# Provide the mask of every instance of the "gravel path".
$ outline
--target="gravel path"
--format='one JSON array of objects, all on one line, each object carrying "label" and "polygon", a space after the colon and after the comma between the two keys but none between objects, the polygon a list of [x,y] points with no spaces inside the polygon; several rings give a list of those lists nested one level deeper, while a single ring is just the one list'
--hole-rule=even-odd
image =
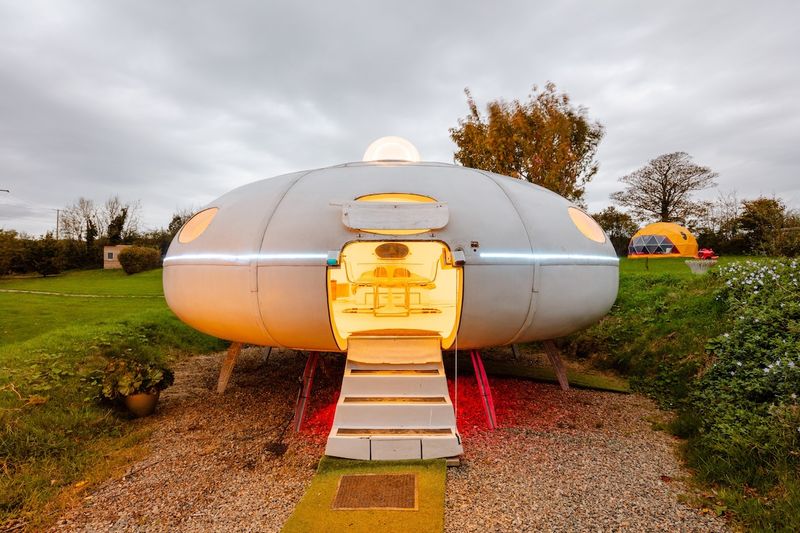
[{"label": "gravel path", "polygon": [[[684,488],[678,478],[686,475],[676,459],[676,442],[667,435],[652,430],[650,421],[662,416],[647,399],[638,396],[572,390],[564,393],[554,386],[532,383],[524,387],[528,395],[538,401],[538,407],[532,402],[529,410],[494,433],[481,432],[466,436],[464,466],[448,469],[445,523],[449,531],[726,531],[725,523],[678,502],[678,497]],[[504,416],[498,413],[502,425]]]},{"label": "gravel path", "polygon": [[[175,386],[164,392],[157,415],[137,423],[155,426],[149,457],[132,466],[123,478],[110,480],[87,496],[82,506],[65,513],[53,530],[64,531],[278,531],[306,489],[322,454],[343,367],[343,358],[326,354],[317,374],[311,406],[304,431],[298,435],[287,429],[305,359],[292,351],[275,350],[267,360],[265,349],[244,349],[226,394],[220,398],[213,391],[222,354],[192,357],[177,366]],[[683,473],[676,459],[674,439],[651,429],[651,421],[663,415],[647,400],[637,396],[574,390],[563,392],[551,385],[491,378],[501,430],[485,432],[480,414],[467,399],[461,402],[465,455],[462,467],[447,469],[446,531],[725,531],[724,522],[678,503]],[[459,380],[459,397],[469,396],[475,380]]]}]

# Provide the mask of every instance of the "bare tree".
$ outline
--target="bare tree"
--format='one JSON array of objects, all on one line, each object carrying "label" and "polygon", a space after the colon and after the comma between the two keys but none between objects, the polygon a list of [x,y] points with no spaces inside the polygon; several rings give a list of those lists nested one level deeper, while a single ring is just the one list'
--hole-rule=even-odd
[{"label": "bare tree", "polygon": [[[108,238],[108,227],[115,221],[124,220],[124,226],[121,230],[121,238],[128,239],[134,236],[139,231],[141,206],[138,200],[131,203],[123,203],[117,194],[107,199],[98,210],[97,219],[97,227]],[[125,209],[126,215],[124,218],[120,217]]]},{"label": "bare tree", "polygon": [[63,233],[67,238],[80,241],[85,239],[87,228],[91,225],[97,226],[97,210],[92,200],[80,197],[77,202],[67,207],[62,211],[61,218]]},{"label": "bare tree", "polygon": [[139,200],[126,204],[127,212],[127,218],[123,233],[124,238],[127,240],[134,238],[139,232],[141,224],[141,204]]},{"label": "bare tree", "polygon": [[742,204],[737,195],[736,191],[734,190],[726,194],[720,193],[715,204],[715,214],[718,226],[717,230],[724,238],[729,240],[736,236],[738,232],[738,223],[741,213]]},{"label": "bare tree", "polygon": [[117,194],[108,198],[98,209],[98,227],[104,236],[106,235],[109,224],[119,216],[123,208],[125,207]]},{"label": "bare tree", "polygon": [[613,193],[610,197],[618,203],[629,208],[637,216],[643,219],[656,219],[660,221],[684,221],[697,206],[690,197],[692,193],[715,185],[717,174],[707,167],[694,164],[690,155],[684,152],[674,152],[658,156],[643,167],[619,179],[626,186],[625,190]]}]

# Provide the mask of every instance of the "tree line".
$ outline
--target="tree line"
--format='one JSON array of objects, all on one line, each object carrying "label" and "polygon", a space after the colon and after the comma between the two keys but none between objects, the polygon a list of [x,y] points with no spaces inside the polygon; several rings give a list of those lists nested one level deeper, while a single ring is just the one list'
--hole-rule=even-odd
[{"label": "tree line", "polygon": [[60,232],[57,239],[51,231],[38,238],[11,230],[0,229],[0,275],[38,273],[44,276],[56,274],[64,270],[103,268],[103,248],[108,245],[131,244],[155,248],[161,257],[165,254],[173,238],[191,215],[190,211],[179,211],[174,214],[166,227],[142,231],[140,216],[140,202],[125,202],[115,195],[100,204],[82,197],[64,209],[59,219]]}]

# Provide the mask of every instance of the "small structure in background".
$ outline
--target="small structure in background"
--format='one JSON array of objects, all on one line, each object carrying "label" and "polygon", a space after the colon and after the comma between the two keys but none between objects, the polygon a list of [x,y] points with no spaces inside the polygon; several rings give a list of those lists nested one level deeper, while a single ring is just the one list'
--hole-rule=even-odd
[{"label": "small structure in background", "polygon": [[717,264],[718,255],[716,255],[712,249],[707,248],[703,248],[698,251],[697,259],[689,260],[685,261],[685,262],[693,273],[699,275],[705,274],[712,267]]},{"label": "small structure in background", "polygon": [[716,255],[713,249],[707,248],[701,248],[698,252],[697,259],[706,260],[714,260],[718,259],[718,255]]},{"label": "small structure in background", "polygon": [[122,267],[118,259],[119,253],[124,249],[129,247],[131,245],[115,245],[111,246],[104,246],[103,253],[103,259],[104,269],[121,269]]},{"label": "small structure in background", "polygon": [[639,259],[681,257],[695,258],[698,253],[698,244],[696,239],[688,229],[675,223],[657,222],[646,226],[633,235],[629,244],[628,253],[628,259]]}]

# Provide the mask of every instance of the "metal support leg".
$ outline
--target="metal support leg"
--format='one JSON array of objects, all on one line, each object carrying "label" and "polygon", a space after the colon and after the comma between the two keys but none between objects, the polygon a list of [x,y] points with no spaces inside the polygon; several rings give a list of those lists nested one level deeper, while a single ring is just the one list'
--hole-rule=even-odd
[{"label": "metal support leg", "polygon": [[543,342],[544,347],[551,364],[553,367],[560,386],[562,390],[569,390],[569,384],[565,368],[561,359],[559,351],[553,340],[547,340]]},{"label": "metal support leg", "polygon": [[488,426],[491,430],[497,427],[495,410],[491,390],[482,360],[480,352],[476,350],[471,350],[470,353],[477,383],[481,394]]},{"label": "metal support leg", "polygon": [[300,430],[307,408],[310,393],[313,383],[314,374],[319,360],[319,352],[310,352],[305,367],[302,378],[302,386],[298,394],[295,411],[294,420],[294,428],[296,432]]},{"label": "metal support leg", "polygon": [[242,347],[241,343],[235,342],[230,345],[221,367],[217,387],[217,393],[222,394],[225,392],[238,356]]}]

